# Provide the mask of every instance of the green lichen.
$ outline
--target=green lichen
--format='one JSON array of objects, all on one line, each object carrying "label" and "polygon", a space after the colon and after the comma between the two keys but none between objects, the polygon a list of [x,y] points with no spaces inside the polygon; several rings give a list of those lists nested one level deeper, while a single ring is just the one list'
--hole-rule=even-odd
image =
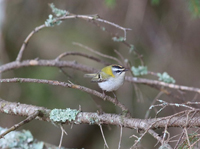
[{"label": "green lichen", "polygon": [[129,53],[133,53],[132,52],[134,49],[134,45],[131,44],[130,46]]},{"label": "green lichen", "polygon": [[4,109],[5,114],[6,113],[9,113],[9,110],[8,109]]},{"label": "green lichen", "polygon": [[69,13],[68,11],[59,9],[55,7],[56,6],[52,3],[48,5],[51,7],[53,13],[58,17],[66,15],[70,14]]},{"label": "green lichen", "polygon": [[157,72],[157,76],[158,76],[160,81],[162,81],[166,83],[175,83],[175,80],[170,76],[169,76],[167,72],[162,73],[164,74],[158,73]]},{"label": "green lichen", "polygon": [[[54,146],[51,145],[41,141],[35,140],[30,131],[26,130],[21,130],[23,131],[13,131],[7,134],[2,138],[0,140],[0,149],[58,149],[58,147]],[[0,127],[0,135],[8,129]],[[61,147],[61,149],[66,149],[62,147]]]},{"label": "green lichen", "polygon": [[101,28],[104,32],[106,30],[105,27],[101,27]]},{"label": "green lichen", "polygon": [[72,109],[69,108],[65,109],[53,109],[50,113],[50,119],[54,122],[67,122],[65,121],[71,122],[75,120],[77,115],[80,111],[79,111],[75,109]]},{"label": "green lichen", "polygon": [[57,16],[55,17],[54,18],[52,14],[50,14],[48,19],[45,21],[45,25],[48,27],[52,27],[56,25],[60,25],[62,22],[62,21],[57,19],[56,17],[60,17],[68,15],[70,13],[68,11],[59,9],[55,7],[56,6],[52,3],[51,2],[50,6],[52,10],[52,12]]},{"label": "green lichen", "polygon": [[21,83],[21,79],[18,78],[16,81]]},{"label": "green lichen", "polygon": [[95,119],[91,117],[89,120],[90,121],[89,124],[91,125],[95,124]]},{"label": "green lichen", "polygon": [[97,124],[99,123],[99,119],[95,118],[96,117],[92,117],[88,120],[91,121],[89,123],[90,125]]},{"label": "green lichen", "polygon": [[1,106],[1,108],[4,108],[6,105],[6,103],[2,103]]},{"label": "green lichen", "polygon": [[15,113],[16,115],[18,111],[15,107],[13,110],[14,115]]},{"label": "green lichen", "polygon": [[48,19],[45,21],[45,25],[48,27],[52,27],[56,25],[59,25],[63,22],[60,20],[56,20],[58,19],[54,18],[52,14],[50,14]]},{"label": "green lichen", "polygon": [[[34,139],[30,131],[24,130],[20,131],[22,132],[18,131],[13,131],[9,133],[2,138],[0,142],[0,148],[16,148],[25,149],[29,149],[31,148],[30,144],[31,144],[31,146],[34,141]],[[1,128],[0,126],[0,133],[2,133],[6,131],[8,129]],[[38,149],[43,149],[41,148],[37,148]],[[36,148],[32,148],[32,149],[36,149]]]},{"label": "green lichen", "polygon": [[114,40],[112,41],[119,42],[125,41],[124,37],[113,37],[112,39]]},{"label": "green lichen", "polygon": [[147,66],[139,66],[138,68],[133,66],[132,66],[131,70],[135,76],[146,75],[148,73]]}]

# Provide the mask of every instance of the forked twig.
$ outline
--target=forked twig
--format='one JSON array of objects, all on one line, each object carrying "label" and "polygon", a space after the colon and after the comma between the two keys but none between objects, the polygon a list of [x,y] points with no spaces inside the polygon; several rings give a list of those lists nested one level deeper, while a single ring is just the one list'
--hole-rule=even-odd
[{"label": "forked twig", "polygon": [[64,129],[62,125],[60,125],[61,132],[61,136],[59,144],[59,149],[61,148],[64,135],[64,134],[67,135],[68,135],[66,131]]},{"label": "forked twig", "polygon": [[2,136],[4,136],[10,132],[15,130],[25,124],[31,121],[36,118],[39,114],[40,112],[39,111],[35,111],[32,115],[28,116],[25,120],[22,121],[17,124],[16,124],[10,128],[6,130],[6,131],[1,134],[0,135],[0,139],[4,137]]}]

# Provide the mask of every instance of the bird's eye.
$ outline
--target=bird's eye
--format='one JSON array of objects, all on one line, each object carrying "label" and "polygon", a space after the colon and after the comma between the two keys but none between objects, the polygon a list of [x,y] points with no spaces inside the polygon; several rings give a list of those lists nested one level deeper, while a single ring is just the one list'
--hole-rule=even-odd
[{"label": "bird's eye", "polygon": [[117,70],[114,72],[121,74],[122,71],[118,70]]}]

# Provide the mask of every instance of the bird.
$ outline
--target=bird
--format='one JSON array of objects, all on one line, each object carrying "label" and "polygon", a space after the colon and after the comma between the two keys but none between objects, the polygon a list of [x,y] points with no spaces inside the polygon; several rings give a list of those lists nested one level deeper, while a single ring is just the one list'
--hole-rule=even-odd
[{"label": "bird", "polygon": [[[114,64],[111,65],[107,66],[101,69],[101,71],[97,73],[90,74],[86,74],[83,76],[87,77],[92,78],[91,81],[93,82],[97,82],[99,87],[103,90],[103,94],[105,90],[107,92],[112,92],[117,90],[123,85],[125,76],[125,72],[129,70],[120,65]],[[115,95],[114,92],[113,94]]]}]

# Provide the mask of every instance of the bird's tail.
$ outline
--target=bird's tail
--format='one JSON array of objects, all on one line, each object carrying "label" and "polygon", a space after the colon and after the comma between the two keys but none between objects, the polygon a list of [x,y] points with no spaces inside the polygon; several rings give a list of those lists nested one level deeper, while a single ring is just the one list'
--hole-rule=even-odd
[{"label": "bird's tail", "polygon": [[85,74],[84,77],[89,78],[94,78],[99,74]]}]

